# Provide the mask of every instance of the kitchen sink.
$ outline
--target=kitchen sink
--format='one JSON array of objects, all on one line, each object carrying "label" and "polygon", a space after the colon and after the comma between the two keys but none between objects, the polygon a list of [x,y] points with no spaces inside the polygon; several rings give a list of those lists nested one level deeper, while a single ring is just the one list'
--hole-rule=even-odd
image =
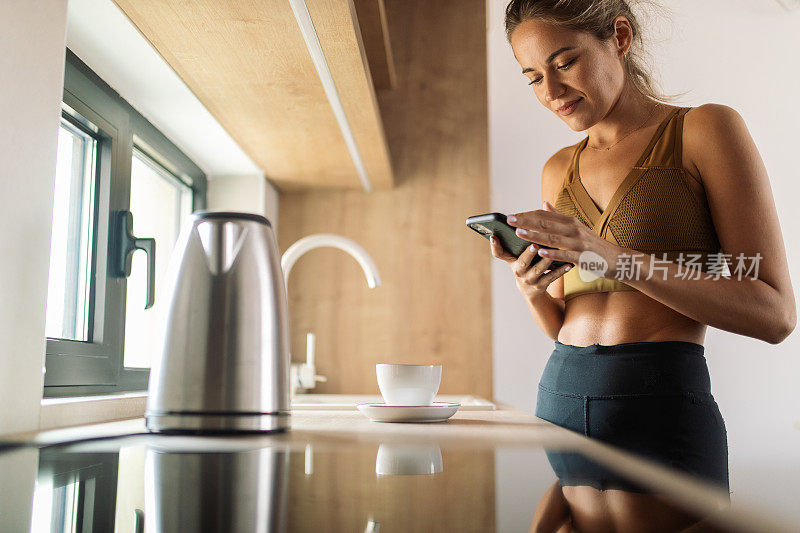
[{"label": "kitchen sink", "polygon": [[[355,410],[358,403],[382,403],[384,399],[379,395],[351,394],[297,394],[292,401],[292,410]],[[461,405],[460,410],[495,410],[496,406],[491,402],[482,398],[470,395],[438,395],[434,398],[434,402],[446,402],[457,403]]]}]

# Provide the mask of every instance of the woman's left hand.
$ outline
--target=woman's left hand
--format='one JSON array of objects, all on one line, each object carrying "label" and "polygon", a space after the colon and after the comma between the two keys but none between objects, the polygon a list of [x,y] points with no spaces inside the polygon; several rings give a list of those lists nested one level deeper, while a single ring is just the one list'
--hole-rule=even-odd
[{"label": "woman's left hand", "polygon": [[611,278],[615,277],[618,258],[627,250],[600,237],[576,218],[559,213],[549,202],[544,202],[543,209],[508,215],[508,224],[517,228],[516,234],[521,238],[536,243],[558,249],[539,249],[539,254],[554,261],[565,261],[580,267],[580,255],[585,252],[593,252],[605,261],[607,268],[602,277]]}]

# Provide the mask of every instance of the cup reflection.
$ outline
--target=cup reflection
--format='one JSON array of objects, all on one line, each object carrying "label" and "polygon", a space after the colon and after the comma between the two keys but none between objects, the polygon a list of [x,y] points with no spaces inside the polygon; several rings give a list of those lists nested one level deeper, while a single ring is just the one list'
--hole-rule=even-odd
[{"label": "cup reflection", "polygon": [[378,476],[397,475],[424,475],[437,474],[443,472],[443,463],[441,449],[438,445],[406,445],[380,444],[376,459],[375,471]]}]

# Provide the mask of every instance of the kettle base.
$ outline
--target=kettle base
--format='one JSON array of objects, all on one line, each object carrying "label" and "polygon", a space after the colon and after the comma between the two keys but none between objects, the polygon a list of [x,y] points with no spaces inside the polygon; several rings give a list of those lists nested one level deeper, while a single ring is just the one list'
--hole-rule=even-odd
[{"label": "kettle base", "polygon": [[290,429],[290,416],[288,412],[283,413],[243,414],[234,413],[228,414],[209,414],[193,412],[175,412],[164,414],[145,414],[147,431],[158,433],[264,433],[285,431]]}]

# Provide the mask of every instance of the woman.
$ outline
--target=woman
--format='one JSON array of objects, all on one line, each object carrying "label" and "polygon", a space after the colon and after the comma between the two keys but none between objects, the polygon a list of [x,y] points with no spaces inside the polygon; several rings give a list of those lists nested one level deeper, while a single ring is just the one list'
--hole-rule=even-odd
[{"label": "woman", "polygon": [[[656,91],[640,60],[641,28],[625,0],[511,0],[506,9],[506,32],[515,56],[537,99],[573,130],[588,132],[583,141],[557,151],[545,164],[542,174],[543,209],[508,216],[518,235],[534,244],[516,259],[492,238],[492,255],[507,262],[536,322],[556,343],[539,384],[536,415],[561,426],[612,443],[728,487],[727,438],[724,422],[711,392],[703,345],[707,325],[778,344],[795,328],[796,310],[782,237],[765,167],[740,115],[729,107],[713,103],[694,107],[671,106]],[[566,261],[579,267],[567,265],[548,271],[551,261]],[[606,479],[593,482],[595,491],[611,487]]]}]

